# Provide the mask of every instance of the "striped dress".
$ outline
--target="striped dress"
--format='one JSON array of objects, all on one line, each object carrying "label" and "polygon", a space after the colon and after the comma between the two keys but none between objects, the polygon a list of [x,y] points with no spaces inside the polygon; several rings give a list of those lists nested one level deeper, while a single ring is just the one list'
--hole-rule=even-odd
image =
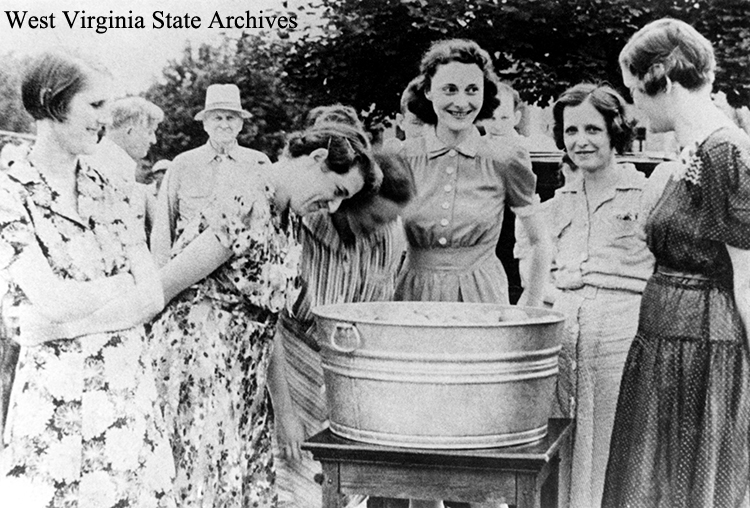
[{"label": "striped dress", "polygon": [[[294,319],[284,312],[281,316],[277,332],[282,336],[286,360],[285,370],[293,406],[302,421],[307,438],[324,429],[328,420],[319,347],[314,331],[312,308],[319,305],[358,302],[391,300],[394,290],[395,278],[405,247],[402,224],[399,219],[369,236],[357,238],[354,245],[348,246],[341,241],[326,213],[303,218],[300,239],[303,249],[300,269],[303,281],[303,289],[294,311]],[[321,506],[321,486],[314,480],[321,472],[320,464],[306,454],[300,461],[288,462],[277,454],[277,487],[280,507],[316,508]],[[351,500],[354,505],[361,500]]]}]

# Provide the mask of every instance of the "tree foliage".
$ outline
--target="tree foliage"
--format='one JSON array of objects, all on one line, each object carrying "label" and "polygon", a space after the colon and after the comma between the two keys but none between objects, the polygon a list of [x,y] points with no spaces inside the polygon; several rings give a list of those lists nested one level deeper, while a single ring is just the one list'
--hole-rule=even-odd
[{"label": "tree foliage", "polygon": [[34,128],[31,116],[27,114],[22,104],[20,91],[21,81],[21,71],[25,64],[25,60],[12,54],[6,54],[0,60],[0,111],[2,111],[2,115],[0,115],[0,130],[23,133],[32,133]]},{"label": "tree foliage", "polygon": [[384,120],[396,113],[402,88],[417,74],[420,57],[433,41],[456,37],[473,39],[491,53],[499,75],[513,84],[526,101],[545,106],[568,87],[581,81],[604,81],[622,89],[617,58],[620,50],[631,35],[647,22],[666,16],[682,19],[692,24],[714,43],[720,67],[715,88],[725,91],[732,105],[750,104],[750,29],[747,24],[749,0],[492,0],[381,0],[321,0],[307,8],[318,10],[323,20],[321,28],[310,28],[296,41],[285,62],[289,85],[298,92],[305,91],[315,103],[345,102],[366,113],[368,123],[372,125]]}]

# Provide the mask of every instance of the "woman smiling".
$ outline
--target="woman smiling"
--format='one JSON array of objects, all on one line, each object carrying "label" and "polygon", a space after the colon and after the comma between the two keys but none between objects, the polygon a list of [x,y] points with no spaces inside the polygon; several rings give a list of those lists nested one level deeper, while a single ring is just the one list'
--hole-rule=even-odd
[{"label": "woman smiling", "polygon": [[508,282],[503,266],[495,254],[506,202],[523,221],[532,240],[533,276],[519,303],[540,305],[547,263],[546,235],[542,233],[544,226],[535,216],[535,179],[527,151],[512,144],[489,143],[474,126],[475,121],[490,118],[498,104],[496,79],[489,55],[473,41],[449,40],[436,43],[422,58],[420,80],[408,107],[426,125],[423,137],[405,140],[401,152],[411,166],[417,186],[417,195],[404,212],[404,221],[409,247],[405,267],[399,277],[396,299],[405,300],[483,302],[508,303]]}]

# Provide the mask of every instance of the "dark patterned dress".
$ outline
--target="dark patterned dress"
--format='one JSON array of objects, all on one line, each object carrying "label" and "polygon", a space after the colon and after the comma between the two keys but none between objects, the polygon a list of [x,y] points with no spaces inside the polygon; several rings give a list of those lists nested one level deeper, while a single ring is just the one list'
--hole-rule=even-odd
[{"label": "dark patterned dress", "polygon": [[244,173],[226,179],[225,186],[208,208],[184,225],[173,248],[172,257],[176,256],[204,231],[211,229],[222,244],[233,252],[232,257],[208,277],[180,294],[154,323],[152,331],[158,390],[162,399],[174,454],[176,470],[175,492],[180,507],[216,507],[239,508],[276,506],[275,474],[271,444],[272,422],[266,388],[266,374],[277,311],[291,306],[298,296],[298,264],[301,248],[270,204],[272,194]]},{"label": "dark patterned dress", "polygon": [[725,128],[715,131],[686,157],[681,171],[673,174],[647,223],[648,244],[657,259],[657,270],[648,283],[642,298],[638,332],[629,353],[622,380],[607,469],[603,507],[740,507],[750,482],[750,373],[746,334],[733,297],[733,272],[726,245],[750,250],[750,139],[738,129]]}]

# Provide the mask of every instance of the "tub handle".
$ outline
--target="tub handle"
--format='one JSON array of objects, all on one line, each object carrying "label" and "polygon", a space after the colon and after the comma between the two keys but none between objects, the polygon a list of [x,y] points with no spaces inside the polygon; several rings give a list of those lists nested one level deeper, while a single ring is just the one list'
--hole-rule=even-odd
[{"label": "tub handle", "polygon": [[336,350],[343,353],[350,353],[361,347],[361,336],[355,325],[350,323],[337,323],[332,331],[330,339],[331,346]]}]

